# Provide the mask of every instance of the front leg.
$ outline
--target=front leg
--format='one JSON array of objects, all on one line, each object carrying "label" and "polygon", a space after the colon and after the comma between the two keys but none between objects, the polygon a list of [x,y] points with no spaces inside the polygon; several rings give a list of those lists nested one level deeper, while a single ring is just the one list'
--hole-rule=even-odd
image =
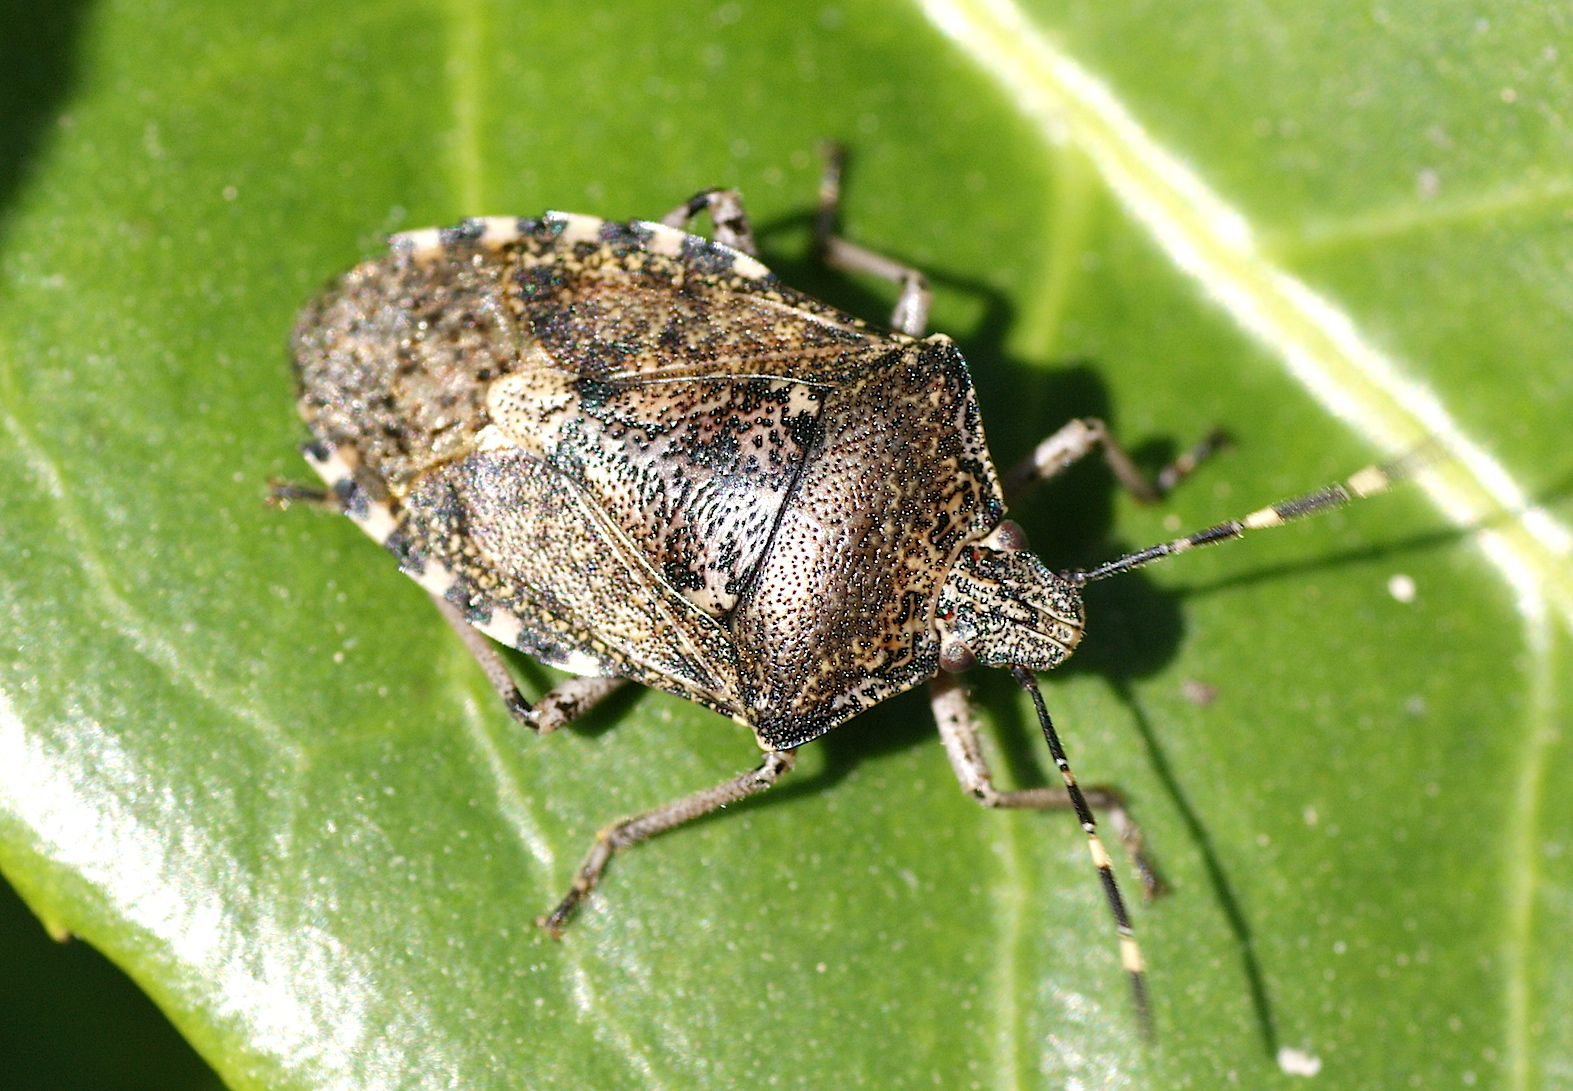
[{"label": "front leg", "polygon": [[[963,686],[957,676],[943,672],[930,683],[931,704],[946,753],[961,787],[982,806],[999,809],[1071,810],[1074,806],[1066,789],[1046,787],[1028,789],[1002,790],[995,788]],[[1150,900],[1163,892],[1164,885],[1143,850],[1142,833],[1128,815],[1121,795],[1111,787],[1091,786],[1082,790],[1088,805],[1105,813],[1139,877],[1145,897]]]}]

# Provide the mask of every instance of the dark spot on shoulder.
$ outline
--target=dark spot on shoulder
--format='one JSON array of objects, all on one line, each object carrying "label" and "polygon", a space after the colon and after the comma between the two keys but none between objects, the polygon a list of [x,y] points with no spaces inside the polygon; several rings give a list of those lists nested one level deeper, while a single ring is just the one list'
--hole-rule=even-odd
[{"label": "dark spot on shoulder", "polygon": [[461,245],[472,245],[484,234],[486,223],[478,218],[467,218],[457,225],[441,229],[438,234],[444,247],[453,247]]},{"label": "dark spot on shoulder", "polygon": [[406,528],[400,527],[391,534],[384,544],[386,549],[393,555],[401,571],[407,574],[418,574],[424,568],[425,558],[410,535],[406,532]]},{"label": "dark spot on shoulder", "polygon": [[616,250],[629,249],[642,249],[647,243],[651,233],[649,229],[639,226],[634,222],[624,222],[606,221],[601,226],[599,234],[601,239]]},{"label": "dark spot on shoulder", "polygon": [[312,440],[300,445],[300,451],[309,459],[316,462],[326,462],[331,456],[335,449],[332,445],[320,440]]},{"label": "dark spot on shoulder", "polygon": [[364,518],[370,510],[370,502],[364,491],[353,478],[343,478],[334,483],[332,490],[340,509],[346,514],[356,518]]},{"label": "dark spot on shoulder", "polygon": [[701,273],[717,276],[723,276],[732,272],[736,256],[730,249],[696,236],[687,236],[684,241],[682,251],[683,260],[688,266]]}]

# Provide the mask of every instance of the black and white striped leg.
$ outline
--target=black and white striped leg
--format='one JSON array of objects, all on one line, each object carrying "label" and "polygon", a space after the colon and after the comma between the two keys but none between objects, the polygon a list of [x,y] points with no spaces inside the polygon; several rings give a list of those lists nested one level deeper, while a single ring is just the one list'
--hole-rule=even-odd
[{"label": "black and white striped leg", "polygon": [[[930,703],[950,764],[963,790],[985,807],[1004,809],[1073,810],[1075,806],[1067,789],[1049,787],[1009,790],[995,788],[963,684],[957,676],[942,671],[930,684]],[[1161,878],[1145,853],[1141,832],[1129,815],[1120,792],[1107,786],[1090,786],[1082,790],[1090,808],[1103,813],[1120,840],[1141,883],[1145,899],[1151,900],[1165,891]]]},{"label": "black and white striped leg", "polygon": [[1227,443],[1227,437],[1220,431],[1214,431],[1149,480],[1113,438],[1102,420],[1095,418],[1073,419],[1039,444],[1033,452],[1006,473],[1002,486],[1008,499],[1013,499],[1033,485],[1056,476],[1096,448],[1101,448],[1105,462],[1118,482],[1140,502],[1155,503],[1202,462]]},{"label": "black and white striped leg", "polygon": [[1011,666],[1010,670],[1014,679],[1031,697],[1052,758],[1059,770],[1072,806],[1088,839],[1089,852],[1100,879],[1117,931],[1121,963],[1128,975],[1139,1022],[1145,1035],[1151,1035],[1150,1013],[1146,996],[1144,963],[1109,857],[1098,836],[1093,813],[1071,770],[1066,754],[1055,730],[1032,672],[1025,667]]},{"label": "black and white striped leg", "polygon": [[822,260],[829,266],[843,271],[870,275],[901,285],[901,291],[889,320],[892,328],[912,336],[921,336],[926,329],[931,297],[926,279],[919,271],[892,259],[854,244],[837,235],[841,180],[844,152],[838,145],[828,144],[823,147],[826,161],[819,188],[819,205],[815,220],[816,248]]},{"label": "black and white striped leg", "polygon": [[427,592],[439,612],[477,663],[486,679],[514,719],[540,734],[550,733],[588,711],[625,683],[621,678],[575,677],[561,682],[532,705],[524,699],[501,657],[485,635],[468,623],[462,611],[440,595]]},{"label": "black and white striped leg", "polygon": [[708,212],[713,226],[713,236],[715,241],[752,256],[757,256],[757,250],[750,225],[737,189],[713,188],[700,192],[662,218],[663,225],[683,230],[702,212]]},{"label": "black and white striped leg", "polygon": [[535,923],[556,938],[576,908],[593,890],[614,853],[708,813],[766,790],[795,765],[794,751],[766,751],[758,767],[714,786],[637,815],[614,822],[598,831],[593,845],[577,872],[569,891],[555,908]]}]

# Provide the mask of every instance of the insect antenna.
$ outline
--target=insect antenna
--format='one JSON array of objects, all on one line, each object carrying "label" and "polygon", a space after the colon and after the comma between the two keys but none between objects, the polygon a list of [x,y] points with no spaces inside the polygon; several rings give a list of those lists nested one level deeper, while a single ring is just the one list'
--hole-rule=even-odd
[{"label": "insect antenna", "polygon": [[1101,564],[1094,568],[1066,573],[1065,577],[1078,587],[1146,565],[1161,558],[1205,546],[1242,537],[1246,532],[1274,527],[1338,508],[1354,500],[1374,496],[1412,477],[1439,457],[1440,451],[1432,444],[1425,444],[1390,462],[1367,466],[1346,480],[1258,510],[1241,518],[1220,523],[1184,537],[1157,544]]},{"label": "insect antenna", "polygon": [[1043,698],[1031,670],[1013,664],[1009,669],[1017,684],[1030,694],[1052,757],[1061,775],[1080,824],[1088,839],[1089,850],[1103,887],[1117,930],[1122,965],[1128,974],[1141,1033],[1146,1038],[1152,1038],[1151,1018],[1147,1001],[1143,959],[1132,929],[1128,913],[1114,874],[1110,858],[1098,836],[1094,816],[1072,772],[1063,747],[1050,718]]}]

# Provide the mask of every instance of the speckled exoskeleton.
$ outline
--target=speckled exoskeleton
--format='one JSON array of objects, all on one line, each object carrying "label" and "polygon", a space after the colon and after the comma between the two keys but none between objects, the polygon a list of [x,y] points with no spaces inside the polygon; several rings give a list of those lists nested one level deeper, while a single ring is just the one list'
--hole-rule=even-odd
[{"label": "speckled exoskeleton", "polygon": [[[1123,558],[1090,572],[1054,573],[1027,550],[1021,529],[1005,519],[1005,490],[990,458],[967,366],[951,339],[923,334],[929,294],[920,274],[834,234],[838,171],[833,160],[821,192],[817,245],[829,264],[902,284],[888,333],[785,287],[759,260],[735,191],[704,191],[658,222],[610,222],[575,214],[482,219],[394,236],[387,254],[355,267],[302,313],[292,338],[301,412],[315,437],[303,451],[340,506],[429,593],[516,718],[544,734],[581,713],[627,679],[693,700],[750,728],[765,755],[758,768],[600,831],[567,896],[541,923],[555,933],[596,882],[614,851],[768,787],[793,765],[793,750],[882,700],[928,681],[941,737],[963,789],[988,807],[1076,809],[1120,931],[1122,958],[1142,1009],[1140,957],[1088,803],[1109,809],[1133,854],[1136,836],[1109,790],[1079,790],[1030,674],[1057,666],[1082,639],[1082,584],[1158,557],[1330,506],[1339,498],[1325,492]],[[1031,693],[1065,788],[996,790],[955,673],[975,664],[1007,667]],[[1100,448],[1121,482],[1147,498],[1171,484],[1200,451],[1148,484],[1095,420],[1072,420],[1005,479],[1018,488]],[[527,704],[489,639],[579,676]],[[702,211],[714,224],[713,241],[683,230]],[[280,486],[278,499],[301,498],[303,490]]]}]

